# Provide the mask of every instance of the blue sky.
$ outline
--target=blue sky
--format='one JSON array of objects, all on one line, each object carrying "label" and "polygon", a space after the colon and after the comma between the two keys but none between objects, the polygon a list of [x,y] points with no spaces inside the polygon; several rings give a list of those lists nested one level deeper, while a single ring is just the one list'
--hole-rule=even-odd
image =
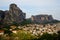
[{"label": "blue sky", "polygon": [[53,15],[54,19],[56,19],[60,20],[60,0],[0,0],[0,10],[9,10],[9,6],[12,2],[13,3],[17,4],[20,9],[24,12],[26,13],[26,18],[28,18],[32,16],[30,15],[35,15],[44,14]]}]

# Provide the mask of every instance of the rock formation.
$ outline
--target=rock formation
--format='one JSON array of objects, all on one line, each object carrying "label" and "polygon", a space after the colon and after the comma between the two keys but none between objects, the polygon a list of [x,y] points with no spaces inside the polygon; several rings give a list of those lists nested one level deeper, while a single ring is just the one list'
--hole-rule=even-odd
[{"label": "rock formation", "polygon": [[4,11],[0,10],[0,23],[2,23],[4,21],[5,13]]},{"label": "rock formation", "polygon": [[[23,21],[24,21],[25,17],[26,14],[22,12],[22,10],[15,4],[11,4],[9,8],[9,10],[4,11],[5,14],[4,15],[3,12],[1,14],[1,10],[0,13],[1,16],[0,17],[3,18],[4,22],[5,23],[10,24],[14,22],[19,23]],[[2,17],[4,16],[2,15],[6,16],[4,18]]]},{"label": "rock formation", "polygon": [[[3,11],[0,10],[0,22],[4,23],[3,22],[6,24],[12,24],[13,22],[20,23],[25,20],[26,14],[23,12],[22,11],[16,4],[11,4],[9,8],[9,10]],[[37,16],[32,16],[31,18],[32,22],[37,23],[51,22],[53,20],[54,20],[52,16],[53,15],[35,15]]]},{"label": "rock formation", "polygon": [[37,23],[39,23],[50,22],[53,20],[54,20],[52,16],[53,15],[35,15],[37,16],[32,16],[31,18],[32,22]]}]

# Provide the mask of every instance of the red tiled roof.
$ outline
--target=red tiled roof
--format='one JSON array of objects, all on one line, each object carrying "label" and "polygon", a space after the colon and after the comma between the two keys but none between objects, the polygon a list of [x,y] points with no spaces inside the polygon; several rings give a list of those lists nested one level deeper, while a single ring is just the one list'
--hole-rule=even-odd
[{"label": "red tiled roof", "polygon": [[0,32],[4,32],[4,30],[0,30]]}]

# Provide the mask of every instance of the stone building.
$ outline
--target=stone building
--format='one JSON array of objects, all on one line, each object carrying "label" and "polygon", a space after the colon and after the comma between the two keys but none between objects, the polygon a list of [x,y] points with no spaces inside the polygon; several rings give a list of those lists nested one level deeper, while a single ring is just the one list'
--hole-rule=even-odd
[{"label": "stone building", "polygon": [[49,21],[49,22],[53,20],[53,19],[52,15],[37,15],[35,16],[31,16],[31,18],[32,22],[37,23],[43,23]]},{"label": "stone building", "polygon": [[22,11],[16,4],[11,4],[8,11],[7,9],[5,12],[4,24],[5,23],[10,24],[14,22],[19,23],[25,20],[25,18],[26,14],[23,12]]}]

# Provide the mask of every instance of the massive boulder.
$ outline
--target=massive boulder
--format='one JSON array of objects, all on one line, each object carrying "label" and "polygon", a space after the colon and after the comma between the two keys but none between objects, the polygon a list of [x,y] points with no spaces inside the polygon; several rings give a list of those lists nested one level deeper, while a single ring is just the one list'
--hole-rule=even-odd
[{"label": "massive boulder", "polygon": [[14,22],[19,23],[23,21],[24,21],[25,17],[25,13],[23,12],[22,11],[16,4],[11,4],[9,8],[9,10],[5,11],[5,16],[4,20],[5,22],[4,23],[10,24]]}]

